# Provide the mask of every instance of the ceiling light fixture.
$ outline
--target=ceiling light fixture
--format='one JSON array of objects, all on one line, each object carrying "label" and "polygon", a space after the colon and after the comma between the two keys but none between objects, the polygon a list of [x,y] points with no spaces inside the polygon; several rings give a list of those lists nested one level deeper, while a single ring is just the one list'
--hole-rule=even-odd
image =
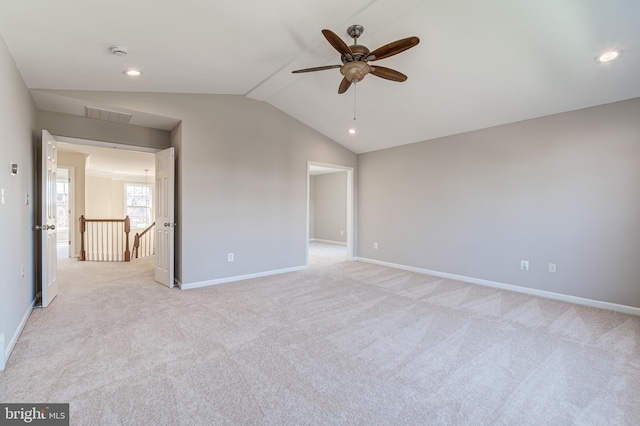
[{"label": "ceiling light fixture", "polygon": [[349,134],[354,135],[357,133],[356,129],[354,128],[350,128],[348,131]]},{"label": "ceiling light fixture", "polygon": [[346,79],[350,82],[355,83],[361,81],[371,70],[370,66],[366,62],[358,61],[351,62],[347,62],[341,67],[340,71]]},{"label": "ceiling light fixture", "polygon": [[143,73],[142,72],[138,70],[132,69],[128,69],[130,70],[124,70],[123,73],[124,74],[128,76],[133,76],[131,77],[139,76]]},{"label": "ceiling light fixture", "polygon": [[604,52],[595,57],[595,61],[598,63],[603,63],[612,61],[618,58],[622,55],[622,50],[620,49],[612,49]]}]

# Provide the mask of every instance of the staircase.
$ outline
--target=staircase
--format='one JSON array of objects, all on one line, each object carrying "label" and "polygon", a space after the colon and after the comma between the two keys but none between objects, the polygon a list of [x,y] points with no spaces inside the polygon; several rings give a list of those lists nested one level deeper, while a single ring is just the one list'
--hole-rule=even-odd
[{"label": "staircase", "polygon": [[[80,230],[81,236],[80,261],[117,262],[129,262],[132,258],[132,252],[130,245],[131,222],[128,215],[123,219],[87,219],[83,214],[80,218]],[[133,242],[133,258],[139,258],[153,255],[155,252],[154,233],[149,231],[155,226],[155,222],[141,232],[135,234]]]}]

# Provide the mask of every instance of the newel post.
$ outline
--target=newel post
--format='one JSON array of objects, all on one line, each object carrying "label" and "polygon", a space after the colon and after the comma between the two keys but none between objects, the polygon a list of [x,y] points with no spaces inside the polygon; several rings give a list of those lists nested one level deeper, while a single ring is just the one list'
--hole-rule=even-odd
[{"label": "newel post", "polygon": [[124,224],[124,229],[126,236],[126,242],[124,256],[124,261],[128,263],[131,259],[131,253],[129,247],[129,243],[130,223],[130,219],[128,215],[125,217]]},{"label": "newel post", "polygon": [[80,228],[81,238],[80,257],[79,261],[86,261],[85,239],[84,235],[86,231],[86,223],[84,215],[80,215]]},{"label": "newel post", "polygon": [[139,256],[139,252],[138,254],[140,242],[140,234],[138,233],[136,233],[134,237],[133,252],[134,250],[134,257],[136,260]]}]

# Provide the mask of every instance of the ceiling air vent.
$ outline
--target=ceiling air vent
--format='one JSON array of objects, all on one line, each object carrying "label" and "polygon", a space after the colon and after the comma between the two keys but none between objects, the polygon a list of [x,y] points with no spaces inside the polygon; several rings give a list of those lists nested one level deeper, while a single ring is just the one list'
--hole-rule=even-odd
[{"label": "ceiling air vent", "polygon": [[124,113],[102,109],[86,106],[86,117],[93,118],[113,122],[125,124],[128,124],[132,117],[132,114]]}]

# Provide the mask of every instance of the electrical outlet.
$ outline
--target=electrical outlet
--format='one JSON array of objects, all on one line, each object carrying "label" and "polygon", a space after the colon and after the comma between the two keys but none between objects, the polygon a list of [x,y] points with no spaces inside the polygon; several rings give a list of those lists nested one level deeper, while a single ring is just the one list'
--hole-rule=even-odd
[{"label": "electrical outlet", "polygon": [[344,235],[344,231],[342,229],[340,232],[341,237],[342,236]]},{"label": "electrical outlet", "polygon": [[378,243],[376,242],[373,243],[373,248],[376,249],[378,249]]},{"label": "electrical outlet", "polygon": [[520,270],[528,271],[529,269],[529,261],[523,260],[521,260]]},{"label": "electrical outlet", "polygon": [[24,265],[21,265],[21,277],[24,278],[25,274],[25,269]]},{"label": "electrical outlet", "polygon": [[549,263],[548,268],[550,273],[556,273],[557,269],[556,264],[552,263]]},{"label": "electrical outlet", "polygon": [[233,262],[234,260],[234,253],[228,253],[228,262]]}]

